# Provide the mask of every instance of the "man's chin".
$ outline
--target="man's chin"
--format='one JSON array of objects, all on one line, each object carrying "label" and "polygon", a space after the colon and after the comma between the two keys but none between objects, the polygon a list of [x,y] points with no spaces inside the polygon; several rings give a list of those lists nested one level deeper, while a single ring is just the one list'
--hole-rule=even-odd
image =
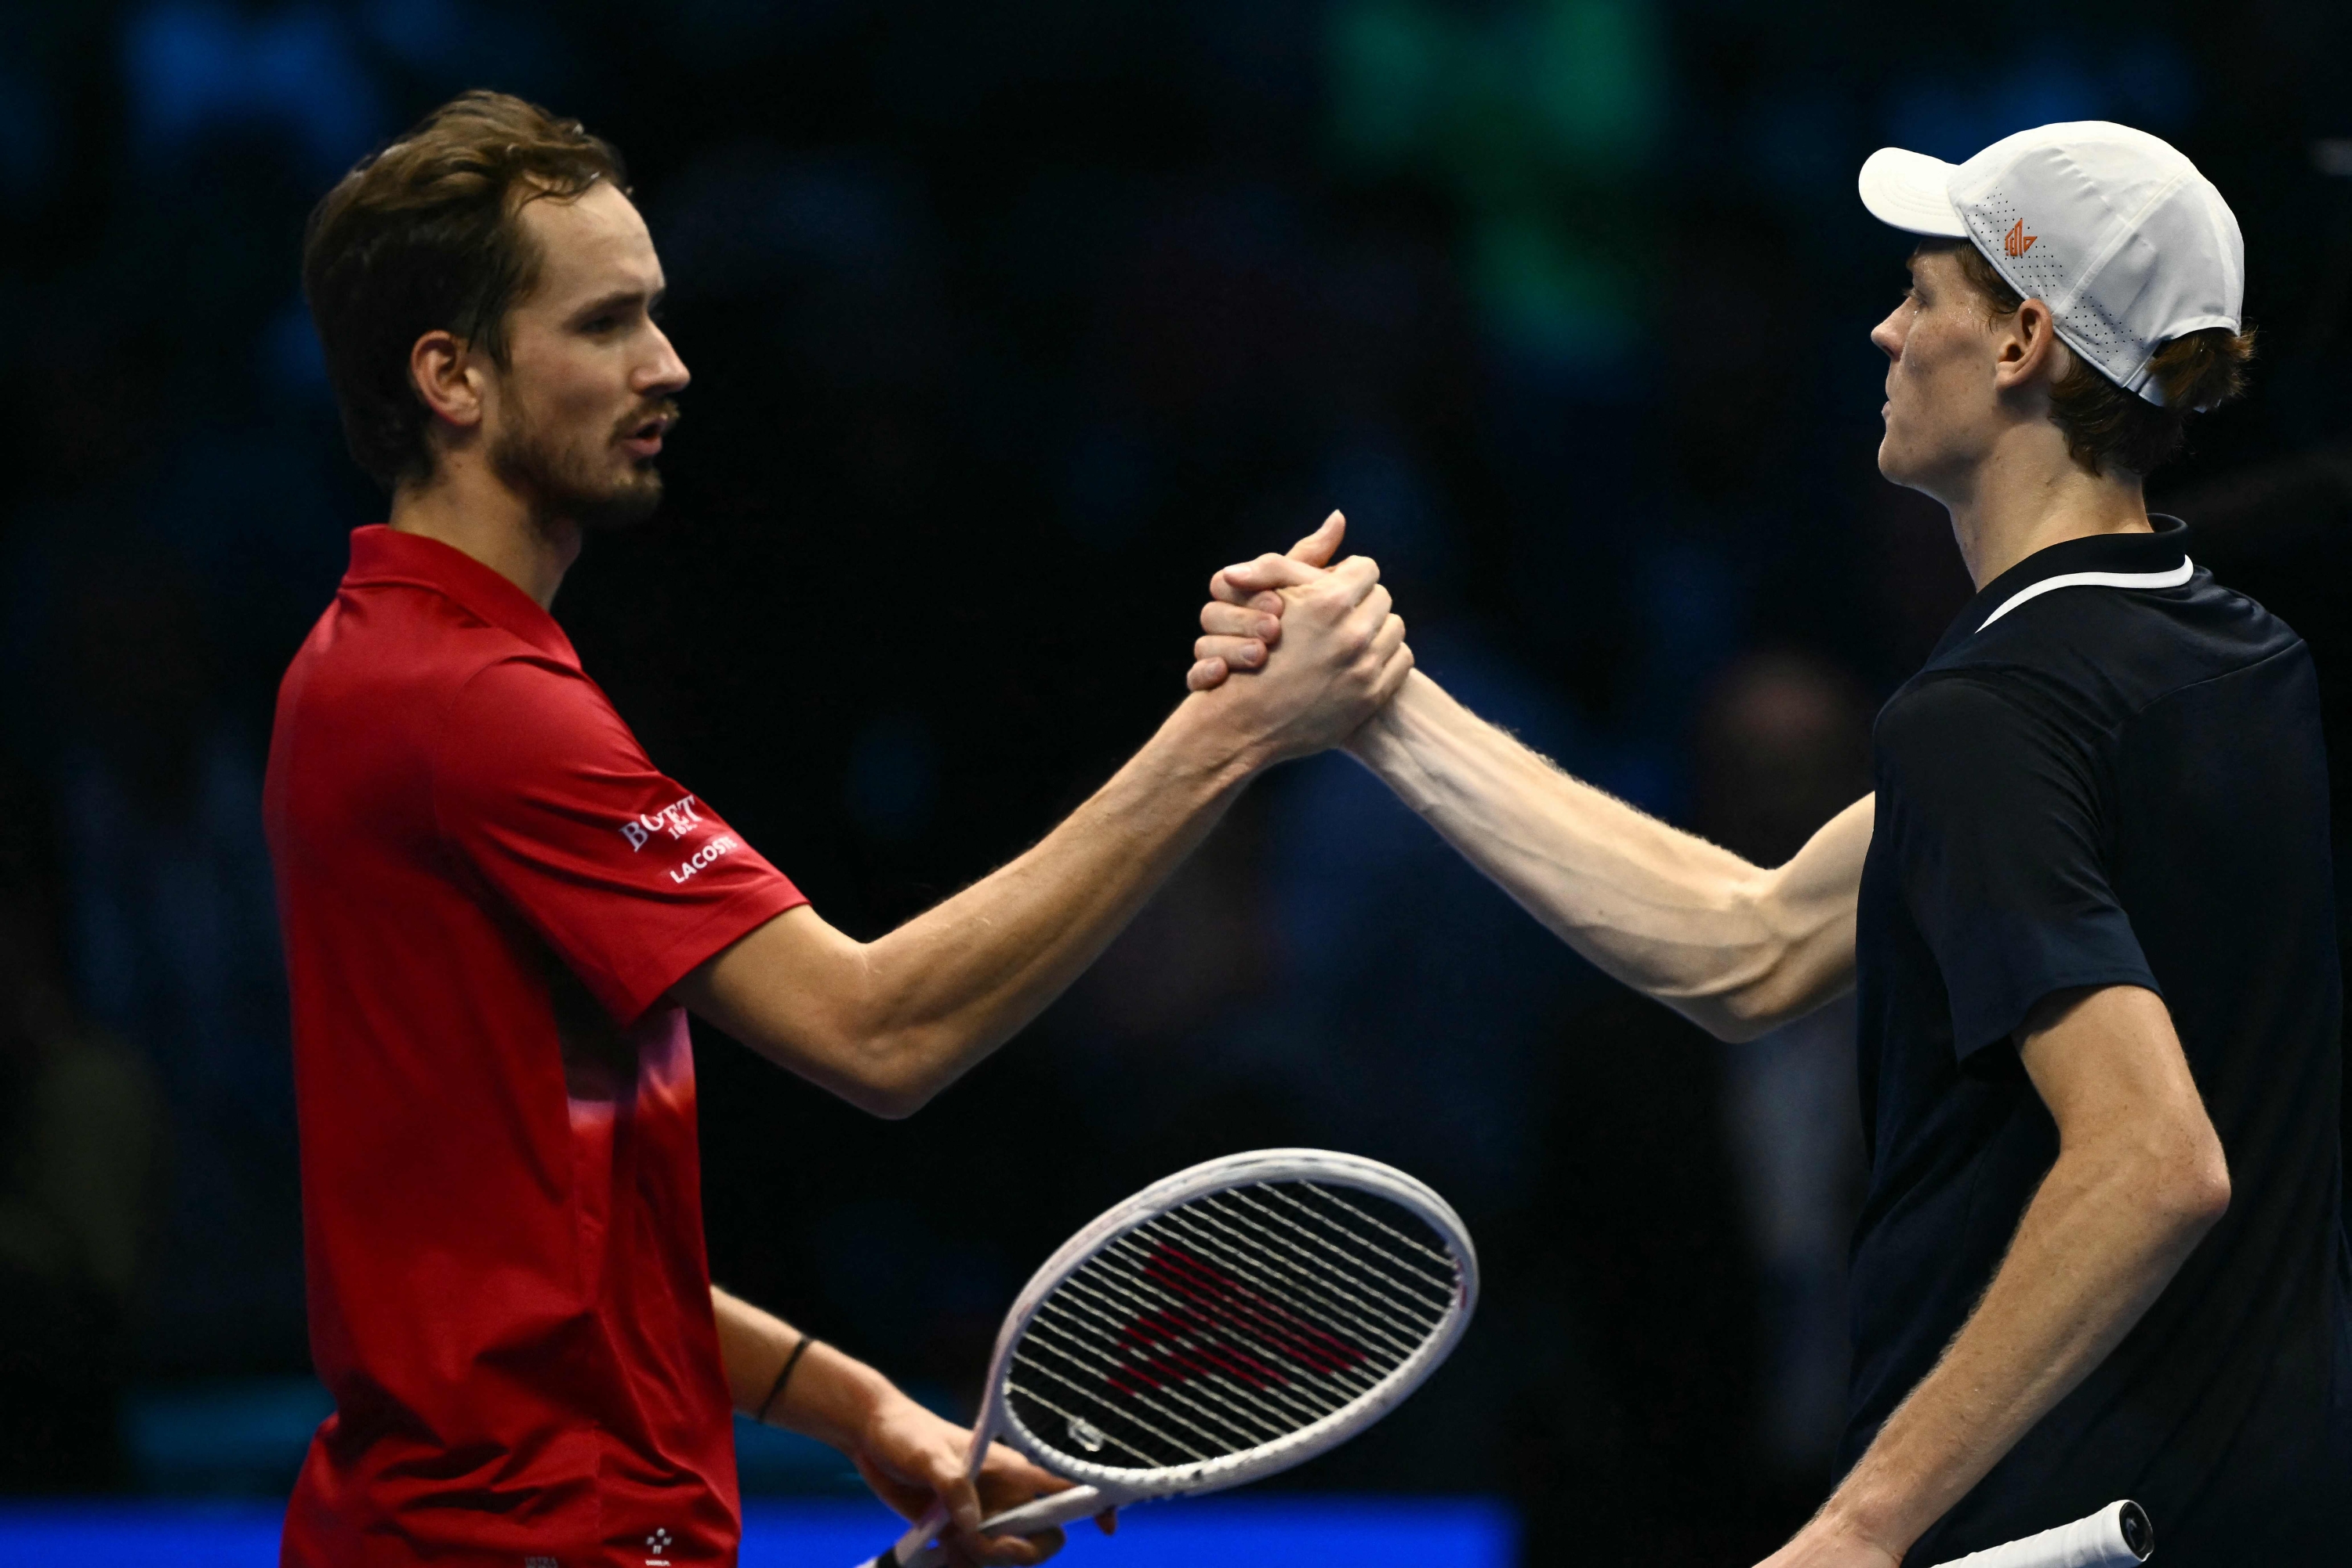
[{"label": "man's chin", "polygon": [[544,522],[566,524],[584,531],[615,532],[643,523],[656,512],[663,498],[663,482],[652,458],[614,463],[609,454],[595,465],[570,459],[562,451],[550,451],[518,436],[493,445],[489,455],[493,470],[516,494],[526,499],[533,515]]},{"label": "man's chin", "polygon": [[1948,475],[1954,471],[1948,466],[1939,467],[1920,461],[1916,455],[1906,455],[1893,449],[1889,442],[1883,440],[1878,452],[1878,468],[1882,477],[1894,485],[1915,492],[1948,508],[1951,487],[1937,479],[1938,474]]},{"label": "man's chin", "polygon": [[618,532],[639,526],[656,515],[663,499],[663,485],[659,474],[649,467],[640,469],[629,482],[595,498],[576,498],[571,510],[573,520],[584,532]]}]

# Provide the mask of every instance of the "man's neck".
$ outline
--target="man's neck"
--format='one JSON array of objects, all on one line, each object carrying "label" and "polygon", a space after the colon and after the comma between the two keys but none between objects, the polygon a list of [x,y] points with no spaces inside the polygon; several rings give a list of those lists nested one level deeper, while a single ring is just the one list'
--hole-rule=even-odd
[{"label": "man's neck", "polygon": [[581,551],[581,534],[576,524],[544,520],[471,452],[447,454],[430,483],[400,487],[394,495],[389,521],[392,529],[433,538],[460,551],[511,581],[544,608],[551,606],[565,574]]},{"label": "man's neck", "polygon": [[1958,543],[1973,583],[1979,589],[2030,555],[2066,540],[2100,534],[2152,531],[2140,482],[2136,479],[2089,473],[2071,458],[2054,428],[2016,431],[1945,497]]}]

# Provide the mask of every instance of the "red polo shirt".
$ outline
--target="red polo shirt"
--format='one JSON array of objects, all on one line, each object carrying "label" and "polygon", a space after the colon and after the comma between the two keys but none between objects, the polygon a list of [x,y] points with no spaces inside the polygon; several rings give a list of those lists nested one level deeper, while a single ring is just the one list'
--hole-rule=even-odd
[{"label": "red polo shirt", "polygon": [[718,1354],[699,1208],[694,1078],[684,1013],[664,994],[688,970],[803,898],[696,796],[653,767],[548,613],[504,577],[443,543],[375,526],[353,533],[351,571],[282,681],[265,800],[291,983],[312,1354],[338,1407],[316,1436],[288,1512],[283,1561],[305,1568],[441,1563],[538,1568],[732,1563],[740,1529],[729,1402]]}]

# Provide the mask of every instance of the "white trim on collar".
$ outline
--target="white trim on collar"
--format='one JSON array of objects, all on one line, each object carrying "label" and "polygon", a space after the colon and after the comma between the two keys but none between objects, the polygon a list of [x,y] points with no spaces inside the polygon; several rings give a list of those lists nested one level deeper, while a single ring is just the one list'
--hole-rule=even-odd
[{"label": "white trim on collar", "polygon": [[2057,575],[2030,584],[2007,599],[1976,630],[1980,632],[2021,605],[2042,594],[2066,586],[2089,585],[2152,590],[2176,588],[2187,584],[2193,573],[2193,563],[2185,554],[2179,567],[2164,571],[2137,573],[2086,572]]}]

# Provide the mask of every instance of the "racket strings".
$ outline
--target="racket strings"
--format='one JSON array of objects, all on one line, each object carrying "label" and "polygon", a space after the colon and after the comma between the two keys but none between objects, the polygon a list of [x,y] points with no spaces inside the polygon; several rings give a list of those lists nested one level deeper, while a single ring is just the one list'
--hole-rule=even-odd
[{"label": "racket strings", "polygon": [[1273,1445],[1372,1395],[1441,1330],[1463,1291],[1463,1268],[1435,1233],[1404,1207],[1366,1192],[1341,1198],[1324,1185],[1295,1179],[1226,1190],[1199,1197],[1115,1237],[1046,1295],[1013,1348],[1006,1391],[1013,1415],[1046,1447],[1111,1468],[1163,1468],[1228,1458]]},{"label": "racket strings", "polygon": [[[1034,1322],[1105,1384],[1117,1384],[1150,1407],[1156,1396],[1136,1388],[1121,1359],[1123,1332],[1137,1312],[1160,1310],[1153,1304],[1132,1300],[1126,1305],[1104,1298],[1101,1302],[1087,1300],[1088,1288],[1082,1286],[1042,1308]],[[1222,1384],[1222,1397],[1205,1404],[1181,1383],[1168,1382],[1155,1394],[1176,1402],[1250,1444],[1276,1438],[1295,1426],[1302,1414],[1309,1422],[1332,1408],[1291,1401],[1287,1405],[1253,1391],[1245,1383],[1229,1378],[1213,1356],[1195,1357],[1188,1369],[1200,1373],[1192,1382]]]},{"label": "racket strings", "polygon": [[1295,1212],[1289,1215],[1245,1194],[1228,1194],[1235,1205],[1281,1231],[1317,1255],[1333,1255],[1358,1267],[1373,1293],[1391,1301],[1416,1304],[1451,1300],[1456,1280],[1433,1277],[1368,1238],[1339,1227],[1336,1215],[1311,1207],[1286,1194],[1274,1192],[1264,1194]]},{"label": "racket strings", "polygon": [[1368,1323],[1378,1323],[1398,1334],[1407,1354],[1419,1339],[1418,1312],[1432,1304],[1412,1295],[1401,1300],[1376,1289],[1371,1282],[1380,1277],[1368,1271],[1352,1291],[1344,1280],[1325,1278],[1330,1271],[1328,1258],[1298,1246],[1283,1234],[1246,1214],[1231,1215],[1204,1203],[1198,1213],[1183,1216],[1216,1226],[1222,1234],[1214,1243],[1235,1256],[1283,1270],[1299,1281],[1299,1289],[1336,1296]]},{"label": "racket strings", "polygon": [[[1430,1247],[1386,1224],[1312,1182],[1300,1182],[1300,1188],[1349,1216],[1353,1221],[1379,1231],[1435,1267],[1435,1274],[1412,1269],[1418,1279],[1449,1295],[1458,1281],[1454,1260],[1444,1253]],[[1308,1206],[1276,1187],[1266,1187],[1267,1195],[1305,1210]]]},{"label": "racket strings", "polygon": [[[1016,1372],[1043,1373],[1066,1395],[1084,1394],[1110,1408],[1089,1426],[1069,1427],[1069,1437],[1082,1449],[1122,1430],[1116,1417],[1123,1402],[1164,1418],[1175,1415],[1156,1394],[1183,1401],[1203,1415],[1213,1412],[1222,1435],[1179,1417],[1175,1420],[1210,1446],[1209,1452],[1177,1439],[1138,1412],[1135,1422],[1166,1445],[1151,1462],[1162,1466],[1220,1457],[1272,1443],[1345,1406],[1371,1385],[1314,1388],[1328,1380],[1309,1372],[1287,1378],[1252,1350],[1255,1335],[1203,1321],[1195,1303],[1135,1270],[1089,1269],[1092,1279],[1072,1279],[1033,1318],[1032,1333],[1013,1357]],[[1062,1310],[1066,1298],[1081,1300],[1092,1293],[1111,1310],[1093,1313],[1091,1342],[1069,1332],[1076,1314]],[[1117,1446],[1134,1453],[1132,1433]],[[1087,1345],[1093,1353],[1071,1354],[1074,1345]]]},{"label": "racket strings", "polygon": [[1368,1311],[1343,1294],[1317,1289],[1315,1275],[1299,1269],[1288,1260],[1247,1245],[1237,1245],[1232,1234],[1213,1226],[1185,1229],[1185,1240],[1218,1263],[1235,1268],[1238,1278],[1256,1289],[1294,1292],[1327,1321],[1344,1327],[1366,1352],[1376,1353],[1383,1349],[1399,1360],[1410,1354],[1416,1341],[1406,1325],[1376,1311]]},{"label": "racket strings", "polygon": [[[1240,1435],[1242,1448],[1274,1440],[1349,1403],[1357,1391],[1343,1387],[1321,1401],[1304,1396],[1307,1392],[1235,1375],[1238,1365],[1223,1343],[1173,1344],[1155,1380],[1158,1394],[1213,1413],[1219,1424]],[[1087,1368],[1104,1386],[1149,1405],[1153,1396],[1132,1363],[1136,1325],[1183,1310],[1183,1302],[1154,1289],[1131,1289],[1107,1270],[1092,1280],[1071,1280],[1063,1294],[1043,1304],[1034,1322],[1066,1332],[1071,1321],[1062,1307],[1085,1313],[1091,1338],[1082,1341],[1093,1353]]]},{"label": "racket strings", "polygon": [[[1138,1413],[1133,1419],[1166,1446],[1162,1452],[1180,1452],[1187,1461],[1207,1460],[1228,1453],[1245,1450],[1279,1437],[1292,1424],[1285,1422],[1244,1425],[1210,1404],[1179,1394],[1170,1401],[1139,1394],[1133,1400],[1156,1421]],[[1034,1359],[1024,1366],[1024,1372],[1040,1373],[1055,1384],[1063,1396],[1092,1400],[1101,1386],[1105,1365],[1097,1358],[1071,1355],[1064,1372]],[[1097,1427],[1107,1440],[1118,1442],[1117,1431]],[[1075,1433],[1081,1449],[1089,1435],[1084,1427]],[[1165,1458],[1148,1458],[1147,1463],[1166,1463]]]},{"label": "racket strings", "polygon": [[[1203,1235],[1188,1235],[1187,1239],[1202,1244],[1196,1253],[1168,1246],[1157,1247],[1143,1263],[1143,1279],[1172,1301],[1188,1319],[1197,1319],[1251,1336],[1287,1356],[1308,1373],[1323,1379],[1343,1378],[1367,1358],[1352,1344],[1266,1300],[1266,1280],[1250,1276],[1245,1259]],[[1226,1351],[1219,1360],[1230,1367],[1239,1364],[1252,1384],[1278,1386],[1286,1380],[1281,1373],[1244,1352]],[[1218,1261],[1238,1271],[1230,1277],[1220,1270]],[[1218,1253],[1217,1262],[1206,1261],[1201,1254]],[[1238,1291],[1231,1288],[1237,1281],[1247,1289]]]},{"label": "racket strings", "polygon": [[[1331,1378],[1314,1367],[1300,1368],[1301,1376],[1287,1377],[1251,1352],[1253,1324],[1244,1322],[1237,1337],[1193,1331],[1235,1326],[1214,1322],[1215,1301],[1206,1304],[1171,1290],[1147,1274],[1118,1275],[1106,1270],[1104,1283],[1128,1299],[1132,1310],[1119,1327],[1118,1344],[1123,1364],[1116,1385],[1122,1393],[1155,1382],[1180,1382],[1198,1373],[1248,1403],[1286,1405],[1309,1423],[1359,1395],[1370,1382],[1356,1384]],[[1162,1357],[1155,1365],[1148,1352],[1160,1349]],[[1331,1396],[1319,1402],[1312,1396],[1319,1390]],[[1285,1418],[1285,1429],[1297,1423]]]},{"label": "racket strings", "polygon": [[[1032,1387],[1014,1384],[1008,1385],[1027,1399],[1064,1416],[1073,1446],[1097,1452],[1107,1446],[1116,1447],[1155,1468],[1173,1463],[1202,1461],[1235,1449],[1229,1444],[1192,1426],[1195,1436],[1204,1440],[1206,1451],[1173,1436],[1130,1409],[1123,1421],[1101,1426],[1089,1422],[1079,1413],[1052,1403]],[[1014,1365],[1029,1375],[1042,1374],[1064,1397],[1083,1405],[1095,1397],[1093,1389],[1085,1382],[1068,1376],[1038,1360],[1016,1357]],[[1139,1447],[1120,1436],[1129,1429],[1154,1441],[1149,1449]],[[1155,1414],[1166,1414],[1163,1408],[1152,1405]],[[1170,1459],[1171,1452],[1181,1458]]]}]

